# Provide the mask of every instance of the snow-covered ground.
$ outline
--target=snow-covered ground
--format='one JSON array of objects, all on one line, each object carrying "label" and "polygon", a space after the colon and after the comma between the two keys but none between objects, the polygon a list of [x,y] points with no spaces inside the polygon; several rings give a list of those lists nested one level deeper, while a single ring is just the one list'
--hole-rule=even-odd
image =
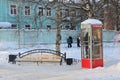
[{"label": "snow-covered ground", "polygon": [[[38,48],[39,49],[55,49],[55,45],[52,44],[48,45],[40,45],[33,47],[26,47],[19,49],[13,44],[11,44],[12,46],[7,45],[6,47],[4,44],[0,44],[1,49],[0,50],[0,80],[120,80],[120,43],[104,43],[104,50],[103,48],[104,54],[104,67],[99,67],[92,69],[82,69],[81,67],[81,63],[76,63],[72,65],[68,65],[64,64],[60,66],[59,64],[51,63],[43,63],[38,65],[35,63],[21,63],[21,65],[16,64],[12,64],[8,63],[8,55],[11,54],[16,54],[19,52],[23,52],[29,50]],[[77,45],[75,44],[74,43],[72,48],[67,48],[67,44],[62,44],[61,47],[61,52],[65,52],[67,53],[67,57],[71,57],[80,60],[81,56],[80,48],[77,48]]]}]

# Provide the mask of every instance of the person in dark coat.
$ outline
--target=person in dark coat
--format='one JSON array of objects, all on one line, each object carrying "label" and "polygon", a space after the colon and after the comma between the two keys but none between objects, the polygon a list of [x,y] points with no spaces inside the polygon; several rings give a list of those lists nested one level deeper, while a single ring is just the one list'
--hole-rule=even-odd
[{"label": "person in dark coat", "polygon": [[68,48],[71,48],[72,46],[73,40],[72,42],[72,37],[70,35],[67,40]]},{"label": "person in dark coat", "polygon": [[73,43],[73,39],[70,35],[69,38],[71,41],[71,43]]},{"label": "person in dark coat", "polygon": [[80,47],[80,37],[77,37],[77,47]]},{"label": "person in dark coat", "polygon": [[84,38],[85,43],[85,47],[86,55],[88,55],[88,32],[87,32]]}]

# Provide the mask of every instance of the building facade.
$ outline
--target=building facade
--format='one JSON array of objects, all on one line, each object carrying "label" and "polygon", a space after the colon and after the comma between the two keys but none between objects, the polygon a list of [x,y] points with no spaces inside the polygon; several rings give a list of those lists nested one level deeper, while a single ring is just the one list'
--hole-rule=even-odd
[{"label": "building facade", "polygon": [[[49,17],[55,16],[53,15],[55,14],[51,14],[51,8],[47,8],[43,7],[45,6],[45,4],[41,2],[42,3],[38,3],[22,0],[0,0],[1,1],[0,4],[1,11],[0,12],[1,12],[0,15],[0,22],[10,22],[12,24],[11,28],[14,29],[18,29],[16,28],[23,29],[41,29],[39,28],[43,29],[47,27],[50,27],[50,24],[54,24],[56,23],[48,18]],[[53,25],[53,29],[54,27],[56,25]]]},{"label": "building facade", "polygon": [[[42,0],[44,1],[38,0],[0,0],[0,22],[7,22],[11,23],[11,26],[8,27],[11,29],[56,29],[56,20],[55,22],[56,16],[56,8],[54,7],[51,8],[48,4],[49,4],[47,0]],[[69,9],[67,8],[61,8],[61,16],[66,15],[67,15],[67,19],[69,19],[68,13],[69,15]],[[64,23],[62,21],[61,24],[61,28],[64,29],[68,29],[70,25],[70,24],[67,22],[71,20],[66,21],[66,23],[63,19]],[[0,27],[2,27],[1,25]]]}]

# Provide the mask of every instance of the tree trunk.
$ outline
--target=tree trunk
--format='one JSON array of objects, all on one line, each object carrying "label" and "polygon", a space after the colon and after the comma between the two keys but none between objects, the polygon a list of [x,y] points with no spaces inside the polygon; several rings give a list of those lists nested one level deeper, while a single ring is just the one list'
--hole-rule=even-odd
[{"label": "tree trunk", "polygon": [[61,28],[60,23],[61,22],[60,17],[60,5],[58,1],[57,3],[57,10],[56,15],[57,17],[56,22],[57,26],[56,37],[56,50],[58,55],[61,55],[59,54],[60,50],[60,42],[61,34],[60,36],[61,32]]},{"label": "tree trunk", "polygon": [[108,30],[112,30],[112,15],[108,8],[107,7],[104,11],[104,29]]},{"label": "tree trunk", "polygon": [[21,20],[20,15],[21,15],[20,12],[20,0],[18,0],[18,12],[17,16],[18,20],[18,46],[20,49],[20,34],[21,36],[20,31],[20,20],[21,22],[20,18]]}]

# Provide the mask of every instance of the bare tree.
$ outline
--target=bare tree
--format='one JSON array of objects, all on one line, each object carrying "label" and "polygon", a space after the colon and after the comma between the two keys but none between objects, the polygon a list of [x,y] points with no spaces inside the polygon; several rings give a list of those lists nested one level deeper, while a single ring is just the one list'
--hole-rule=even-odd
[{"label": "bare tree", "polygon": [[[57,27],[56,40],[56,51],[60,52],[60,42],[61,32],[61,28],[60,23],[61,25],[60,21],[61,23],[60,16],[60,5],[61,4],[57,3],[57,14],[56,12],[57,20],[56,18]],[[61,55],[59,53],[56,54]]]},{"label": "bare tree", "polygon": [[61,2],[58,0],[53,0],[52,3],[53,4],[55,5],[56,11],[56,17],[55,21],[57,25],[56,26],[56,50],[58,55],[61,55],[59,54],[60,50],[60,46],[61,32],[61,25],[60,27],[61,23],[60,12],[60,6]]},{"label": "bare tree", "polygon": [[78,2],[77,4],[72,1],[70,2],[74,3],[69,7],[79,8],[79,9],[84,11],[85,13],[83,14],[86,14],[87,18],[96,18],[97,16],[97,12],[101,9],[102,9],[104,5],[105,5],[104,0],[80,0],[79,4]]},{"label": "bare tree", "polygon": [[64,5],[64,6],[69,8],[69,13],[70,11],[69,16],[69,20],[68,18],[64,19],[64,21],[69,22],[70,26],[71,24],[71,29],[75,29],[76,26],[82,21],[88,18],[99,18],[100,13],[101,13],[103,8],[105,4],[105,0],[77,0],[77,2],[74,1],[76,0],[70,0],[69,3],[65,4]]},{"label": "bare tree", "polygon": [[[118,0],[78,0],[79,2],[80,3],[75,3],[74,0],[69,0],[71,1],[71,5],[67,5],[72,9],[72,8],[77,9],[75,8],[79,9],[79,11],[81,14],[81,16],[85,16],[87,18],[93,18],[102,19],[104,22],[104,28],[108,30],[118,30],[119,21],[119,17],[120,13],[119,15],[120,11],[119,13],[120,1]],[[104,14],[103,12],[104,10]],[[84,13],[81,13],[82,12]],[[80,19],[80,16],[79,17]]]},{"label": "bare tree", "polygon": [[106,0],[106,4],[104,10],[104,26],[106,30],[118,30],[119,29],[118,24],[119,26],[119,0]]},{"label": "bare tree", "polygon": [[[73,12],[74,8],[75,10],[78,9],[83,11],[81,12],[85,12],[84,15],[87,15],[87,18],[96,18],[97,17],[97,13],[99,9],[103,7],[104,3],[102,2],[105,0],[101,0],[101,3],[100,1],[92,0],[93,1],[89,0],[80,0],[82,1],[78,4],[74,3],[74,1],[73,0],[69,3],[64,3],[66,4],[62,3],[62,6],[67,7],[69,8],[70,12]],[[60,9],[61,1],[59,0],[60,1],[56,0],[53,0],[54,5],[55,3],[56,9],[56,17],[57,15],[56,22],[57,26],[56,41],[56,50],[59,51],[60,51],[60,33],[61,27],[60,26],[62,21],[67,21],[72,22],[74,23],[71,23],[73,29],[75,27],[73,26],[77,26],[75,25],[79,23],[76,21],[75,21],[78,16],[76,16],[76,13],[70,13],[70,16],[68,17],[65,16],[65,17],[60,18]],[[82,13],[80,16],[79,14],[79,17],[83,15]]]}]

